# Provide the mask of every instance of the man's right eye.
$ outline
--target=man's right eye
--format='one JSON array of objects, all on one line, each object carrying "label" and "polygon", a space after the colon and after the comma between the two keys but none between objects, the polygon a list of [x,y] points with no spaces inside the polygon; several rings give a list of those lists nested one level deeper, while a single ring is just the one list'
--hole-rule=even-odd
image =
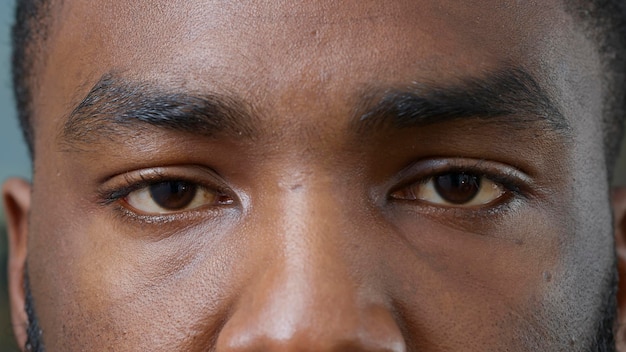
[{"label": "man's right eye", "polygon": [[145,215],[161,215],[175,213],[192,210],[206,206],[225,205],[232,204],[234,199],[218,191],[206,188],[194,183],[180,180],[169,180],[146,185],[131,192],[123,198],[126,204],[138,213]]}]

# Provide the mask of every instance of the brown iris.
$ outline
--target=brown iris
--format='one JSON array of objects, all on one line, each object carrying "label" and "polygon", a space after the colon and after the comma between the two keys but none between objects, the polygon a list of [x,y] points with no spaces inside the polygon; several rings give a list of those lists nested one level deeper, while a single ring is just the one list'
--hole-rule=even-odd
[{"label": "brown iris", "polygon": [[480,189],[480,177],[475,175],[463,173],[451,173],[438,176],[433,179],[434,183],[434,187],[438,194],[445,200],[453,204],[463,204],[471,201],[476,196]]},{"label": "brown iris", "polygon": [[196,195],[197,191],[197,186],[183,181],[169,181],[150,185],[149,190],[150,196],[157,205],[164,209],[171,210],[181,210],[190,204]]}]

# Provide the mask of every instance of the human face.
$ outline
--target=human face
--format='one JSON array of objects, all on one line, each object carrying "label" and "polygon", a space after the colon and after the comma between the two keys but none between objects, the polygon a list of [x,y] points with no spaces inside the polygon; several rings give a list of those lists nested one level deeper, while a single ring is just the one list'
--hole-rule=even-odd
[{"label": "human face", "polygon": [[175,1],[66,1],[56,11],[44,62],[38,69],[34,103],[36,140],[32,196],[22,201],[31,221],[14,229],[12,270],[13,306],[24,304],[18,278],[27,262],[34,302],[47,350],[203,350],[232,351],[265,350],[521,351],[588,350],[593,343],[614,274],[613,235],[599,120],[602,113],[602,74],[595,48],[560,2],[444,1],[401,1],[231,2]]}]

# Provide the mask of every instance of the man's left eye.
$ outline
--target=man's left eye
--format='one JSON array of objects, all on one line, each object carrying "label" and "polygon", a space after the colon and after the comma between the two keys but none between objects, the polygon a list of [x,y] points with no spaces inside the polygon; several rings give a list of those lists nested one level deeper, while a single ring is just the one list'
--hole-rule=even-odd
[{"label": "man's left eye", "polygon": [[452,172],[431,177],[422,182],[415,183],[409,186],[393,192],[390,196],[394,199],[405,200],[415,200],[437,205],[463,207],[479,206],[489,204],[501,198],[506,192],[502,185],[491,180],[484,176],[463,172]]},{"label": "man's left eye", "polygon": [[166,214],[190,210],[210,205],[216,205],[231,204],[233,200],[215,191],[210,190],[196,184],[184,181],[164,181],[151,184],[131,192],[124,198],[125,202],[131,207],[140,212],[146,214]]}]

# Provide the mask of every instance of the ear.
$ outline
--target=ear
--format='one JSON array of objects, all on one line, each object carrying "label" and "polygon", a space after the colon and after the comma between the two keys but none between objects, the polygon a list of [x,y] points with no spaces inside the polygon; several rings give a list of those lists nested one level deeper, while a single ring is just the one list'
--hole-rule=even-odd
[{"label": "ear", "polygon": [[27,335],[28,320],[25,308],[25,301],[24,278],[27,253],[28,215],[29,215],[31,200],[31,187],[29,183],[21,179],[13,178],[6,181],[3,186],[2,191],[4,206],[7,218],[8,242],[8,285],[10,304],[11,320],[18,346],[22,347],[25,346]]}]

